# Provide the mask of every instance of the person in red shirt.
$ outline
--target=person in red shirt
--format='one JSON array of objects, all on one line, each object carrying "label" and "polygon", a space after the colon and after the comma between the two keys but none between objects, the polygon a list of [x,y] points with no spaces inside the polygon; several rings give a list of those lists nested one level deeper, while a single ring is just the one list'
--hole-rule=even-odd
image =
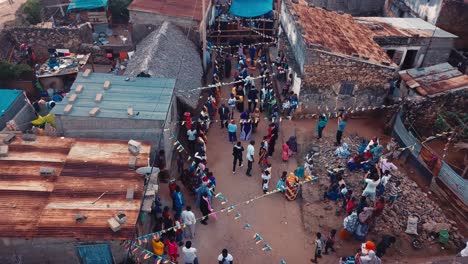
[{"label": "person in red shirt", "polygon": [[170,261],[177,263],[177,259],[179,254],[178,253],[178,248],[177,244],[172,236],[171,238],[167,239],[165,243],[167,247],[167,251],[170,259]]},{"label": "person in red shirt", "polygon": [[355,200],[357,199],[355,197],[351,197],[346,205],[346,212],[347,212],[349,216],[355,208],[356,206]]},{"label": "person in red shirt", "polygon": [[385,201],[384,197],[380,197],[378,201],[376,202],[374,207],[373,216],[374,218],[380,216],[382,213],[385,207]]}]

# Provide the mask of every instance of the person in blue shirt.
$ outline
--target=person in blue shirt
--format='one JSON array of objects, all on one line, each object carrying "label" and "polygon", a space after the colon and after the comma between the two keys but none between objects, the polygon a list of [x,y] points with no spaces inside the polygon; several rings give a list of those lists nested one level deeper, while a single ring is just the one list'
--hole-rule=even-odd
[{"label": "person in blue shirt", "polygon": [[343,114],[338,117],[338,125],[336,137],[336,144],[337,146],[341,145],[341,141],[344,130],[347,124],[347,115],[346,115]]},{"label": "person in blue shirt", "polygon": [[185,202],[182,193],[180,192],[180,188],[181,187],[177,186],[174,193],[173,194],[174,208],[177,214],[180,215],[185,204]]},{"label": "person in blue shirt", "polygon": [[321,139],[322,137],[322,133],[324,129],[325,128],[328,121],[328,118],[326,114],[323,114],[319,116],[319,120],[317,124],[316,130],[318,134],[318,139]]}]

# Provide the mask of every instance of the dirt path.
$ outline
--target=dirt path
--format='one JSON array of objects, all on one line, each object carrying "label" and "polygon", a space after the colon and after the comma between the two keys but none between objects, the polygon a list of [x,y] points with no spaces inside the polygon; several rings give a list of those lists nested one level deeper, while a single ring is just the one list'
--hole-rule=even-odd
[{"label": "dirt path", "polygon": [[16,11],[22,4],[26,2],[26,0],[14,0],[12,5],[8,2],[11,0],[0,0],[0,30],[3,29],[5,22],[9,21],[14,20]]}]

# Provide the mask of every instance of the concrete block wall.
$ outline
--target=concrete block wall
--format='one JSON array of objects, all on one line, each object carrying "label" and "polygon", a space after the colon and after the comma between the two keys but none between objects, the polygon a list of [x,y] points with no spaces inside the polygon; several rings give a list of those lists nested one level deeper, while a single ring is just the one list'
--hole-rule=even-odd
[{"label": "concrete block wall", "polygon": [[297,25],[297,21],[294,18],[290,12],[288,7],[286,3],[291,4],[288,2],[283,0],[281,7],[281,12],[280,21],[283,29],[287,37],[292,50],[294,54],[295,59],[300,68],[301,74],[304,72],[304,66],[306,62],[307,58],[306,50],[306,46],[301,30]]}]

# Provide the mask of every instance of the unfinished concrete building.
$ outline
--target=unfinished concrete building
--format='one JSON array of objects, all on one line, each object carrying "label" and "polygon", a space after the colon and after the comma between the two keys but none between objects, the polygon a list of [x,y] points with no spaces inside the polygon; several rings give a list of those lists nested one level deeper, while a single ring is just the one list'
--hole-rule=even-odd
[{"label": "unfinished concrete building", "polygon": [[[135,168],[147,166],[150,150],[150,143],[140,142],[139,155],[135,156],[128,151],[128,141],[47,137],[29,137],[18,135],[8,146],[7,154],[0,157],[0,211],[3,216],[0,220],[0,263],[27,263],[32,264],[55,263],[84,264],[109,263],[121,263],[126,257],[128,250],[122,245],[122,241],[134,238],[137,234],[136,227],[144,190],[144,177],[129,168],[129,160],[135,158]],[[128,189],[133,190],[133,197],[127,197]],[[5,135],[0,135],[2,142]]]},{"label": "unfinished concrete building", "polygon": [[455,42],[458,37],[431,24],[419,18],[400,18],[378,17],[359,17],[355,20],[361,25],[368,28],[372,35],[373,40],[382,47],[393,61],[402,70],[411,68],[424,67],[447,62]]},{"label": "unfinished concrete building", "polygon": [[318,7],[325,8],[332,11],[341,11],[350,14],[354,16],[366,16],[368,15],[377,16],[382,14],[385,0],[307,0],[307,2]]},{"label": "unfinished concrete building", "polygon": [[365,105],[381,104],[388,91],[389,81],[393,76],[397,67],[391,60],[382,48],[372,39],[370,30],[356,22],[349,14],[341,14],[310,6],[303,0],[295,3],[288,0],[283,2],[281,9],[281,22],[282,28],[287,38],[285,45],[291,47],[299,73],[293,73],[300,75],[301,83],[300,91],[301,101],[307,106],[319,106],[331,108]]}]

